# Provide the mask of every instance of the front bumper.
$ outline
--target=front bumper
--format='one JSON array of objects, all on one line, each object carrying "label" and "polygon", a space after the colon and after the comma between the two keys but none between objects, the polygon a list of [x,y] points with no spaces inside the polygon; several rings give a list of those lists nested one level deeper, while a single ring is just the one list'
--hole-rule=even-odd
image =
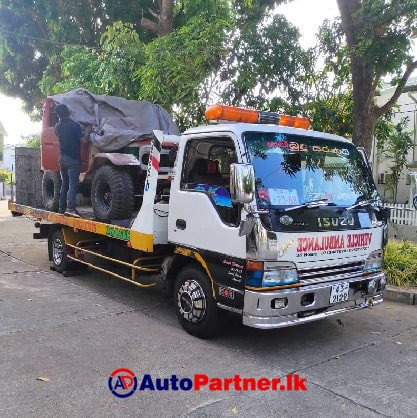
[{"label": "front bumper", "polygon": [[[384,277],[384,272],[379,272],[368,276],[342,280],[341,281],[349,283],[349,294],[348,301],[341,303],[330,305],[330,298],[331,286],[338,282],[337,281],[305,286],[295,289],[288,289],[280,291],[266,292],[245,291],[243,315],[243,324],[252,327],[264,329],[268,329],[286,327],[296,325],[321,319],[334,315],[366,308],[372,305],[380,304],[383,300],[382,291],[379,291],[374,294],[367,294],[364,289],[369,281],[373,279],[379,280]],[[273,308],[273,301],[278,298],[287,298],[287,305],[283,308]],[[303,295],[308,295],[308,300],[313,302],[306,304],[301,302],[307,298]]]}]

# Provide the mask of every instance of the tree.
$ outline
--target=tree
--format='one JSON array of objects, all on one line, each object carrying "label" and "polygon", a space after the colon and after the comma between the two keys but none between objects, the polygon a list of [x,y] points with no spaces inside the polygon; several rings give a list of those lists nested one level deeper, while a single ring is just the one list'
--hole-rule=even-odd
[{"label": "tree", "polygon": [[170,34],[153,41],[146,46],[145,53],[145,64],[137,69],[134,77],[139,80],[141,87],[139,98],[158,103],[172,113],[177,124],[183,129],[201,122],[204,116],[205,105],[209,99],[213,87],[209,75],[217,70],[222,60],[227,54],[227,49],[225,45],[226,33],[229,24],[222,14],[218,16],[203,13],[191,19],[189,23]]},{"label": "tree", "polygon": [[310,66],[310,72],[306,72],[303,94],[303,107],[307,115],[312,121],[312,126],[314,130],[337,134],[348,138],[352,138],[353,124],[352,116],[353,108],[352,89],[350,79],[350,68],[346,45],[338,22],[332,22],[326,19],[319,29],[316,46],[310,49],[310,61],[315,64]]},{"label": "tree", "polygon": [[[205,105],[209,102],[220,100],[238,105],[254,106],[263,109],[300,111],[307,73],[311,73],[311,61],[298,44],[299,33],[284,17],[271,15],[272,8],[285,0],[139,0],[135,2],[118,0],[81,0],[77,3],[17,0],[0,0],[0,5],[5,6],[0,13],[0,32],[3,24],[8,25],[0,51],[6,58],[0,65],[0,89],[8,94],[24,98],[28,111],[40,105],[42,97],[82,86],[96,93],[155,101],[172,111],[178,124],[183,128],[203,122]],[[16,22],[21,30],[16,32]]]},{"label": "tree", "polygon": [[224,84],[221,100],[228,104],[248,106],[271,111],[289,109],[296,113],[302,110],[302,98],[305,94],[305,74],[310,72],[313,64],[310,59],[310,54],[302,49],[299,43],[300,35],[298,29],[289,23],[283,15],[276,15],[271,19],[261,21],[256,24],[248,23],[234,33],[229,53],[222,66],[220,76]]},{"label": "tree", "polygon": [[394,202],[396,201],[398,184],[403,170],[407,165],[407,157],[409,150],[413,148],[414,144],[412,135],[404,130],[407,124],[407,118],[403,118],[399,123],[395,124],[390,123],[386,125],[384,133],[384,139],[379,141],[378,147],[382,156],[390,160],[391,164],[389,167],[390,173],[387,177],[385,190],[389,192]]},{"label": "tree", "polygon": [[153,19],[142,17],[140,22],[142,28],[151,31],[159,37],[161,37],[171,33],[173,27],[174,17],[174,8],[175,0],[158,0],[157,4],[158,6],[158,12],[151,8],[148,9]]},{"label": "tree", "polygon": [[[154,0],[80,0],[75,2],[36,0],[0,0],[0,91],[7,95],[20,98],[24,101],[26,111],[31,112],[36,108],[40,109],[42,99],[44,95],[38,86],[48,66],[48,74],[55,77],[61,73],[61,55],[67,46],[79,47],[99,48],[100,40],[108,25],[119,20],[123,22],[132,24],[139,33],[139,23],[141,16],[150,17],[149,8],[154,4]],[[139,35],[144,42],[152,39],[156,36],[143,31]]]},{"label": "tree", "polygon": [[[341,16],[341,24],[340,28],[345,36],[350,64],[353,104],[353,142],[358,146],[363,146],[369,155],[371,151],[373,133],[377,121],[392,108],[403,90],[410,75],[417,67],[417,60],[411,56],[412,40],[416,37],[417,25],[417,0],[400,1],[396,0],[337,0]],[[375,93],[383,77],[390,74],[395,74],[397,86],[394,93],[387,103],[380,107],[376,106],[374,102]]]},{"label": "tree", "polygon": [[4,183],[9,184],[12,182],[12,177],[13,173],[10,171],[6,169],[1,169],[0,167],[0,182]]},{"label": "tree", "polygon": [[40,148],[40,135],[38,134],[29,134],[31,135],[23,136],[22,138],[26,147],[38,149]]},{"label": "tree", "polygon": [[[204,122],[204,108],[210,102],[221,100],[226,103],[267,109],[280,110],[284,108],[300,111],[300,98],[305,88],[305,74],[311,65],[310,56],[303,51],[298,42],[299,36],[298,30],[287,22],[283,16],[275,16],[271,19],[264,19],[258,10],[265,12],[267,4],[272,5],[273,1],[254,1],[244,8],[243,2],[226,0],[184,0],[177,4],[174,10],[174,27],[171,33],[142,42],[134,26],[120,22],[108,26],[101,37],[98,49],[67,45],[59,56],[59,69],[51,59],[40,84],[45,95],[57,93],[78,87],[84,87],[98,94],[118,95],[128,98],[146,100],[158,103],[170,111],[181,129]],[[257,16],[255,20],[248,19],[253,15]]]},{"label": "tree", "polygon": [[97,94],[121,96],[128,99],[137,99],[141,88],[140,81],[134,77],[134,72],[144,63],[144,44],[140,39],[132,24],[116,22],[107,27],[101,38],[99,49],[93,49],[80,46],[66,46],[60,56],[60,72],[56,70],[53,59],[51,60],[43,75],[40,85],[42,92],[46,95],[60,93],[80,87],[85,88]]}]

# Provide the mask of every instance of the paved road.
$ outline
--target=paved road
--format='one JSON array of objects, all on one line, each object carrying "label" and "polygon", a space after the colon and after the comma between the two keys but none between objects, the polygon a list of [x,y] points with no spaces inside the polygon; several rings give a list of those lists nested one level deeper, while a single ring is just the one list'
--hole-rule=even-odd
[{"label": "paved road", "polygon": [[[45,242],[31,240],[33,229],[31,221],[21,218],[10,218],[5,210],[4,201],[0,203],[0,416],[84,417],[131,416],[249,417],[294,416],[415,416],[417,408],[417,307],[391,303],[386,303],[373,309],[343,316],[343,327],[334,319],[282,330],[264,331],[246,328],[231,320],[225,325],[220,336],[206,342],[187,335],[177,324],[173,307],[159,289],[141,290],[102,275],[93,273],[66,278],[49,271]],[[294,372],[307,379],[307,392],[225,392],[195,391],[137,392],[128,399],[115,398],[107,389],[107,378],[115,368],[128,367],[139,377],[145,373],[151,373],[153,377],[190,377],[197,373],[206,373],[211,377],[281,377]],[[50,381],[39,381],[37,377],[46,377]]]}]

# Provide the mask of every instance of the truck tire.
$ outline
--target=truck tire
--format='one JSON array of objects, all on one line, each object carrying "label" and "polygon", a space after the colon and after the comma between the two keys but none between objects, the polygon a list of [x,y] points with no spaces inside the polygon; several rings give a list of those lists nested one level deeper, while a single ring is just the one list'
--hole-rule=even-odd
[{"label": "truck tire", "polygon": [[61,185],[62,181],[61,180],[60,172],[50,171],[44,171],[42,179],[42,199],[44,207],[47,210],[57,212],[59,208],[59,200]]},{"label": "truck tire", "polygon": [[129,173],[120,170],[113,166],[105,165],[98,169],[93,178],[91,190],[91,198],[93,210],[96,218],[107,223],[114,219],[130,219],[134,208],[134,187],[132,179]]},{"label": "truck tire", "polygon": [[59,228],[54,230],[51,237],[52,259],[53,266],[56,272],[62,273],[66,271],[69,263],[67,256],[67,248],[63,234],[62,230]]},{"label": "truck tire", "polygon": [[174,303],[178,319],[182,327],[191,335],[204,339],[214,336],[218,329],[219,309],[215,300],[213,297],[211,285],[208,277],[200,268],[194,265],[189,265],[182,269],[178,275],[174,288]]},{"label": "truck tire", "polygon": [[61,228],[54,228],[50,233],[48,239],[48,252],[49,258],[53,265],[54,270],[62,274],[70,271],[74,272],[75,271],[79,272],[87,270],[88,266],[82,263],[68,259],[68,248],[65,242],[64,236]]}]

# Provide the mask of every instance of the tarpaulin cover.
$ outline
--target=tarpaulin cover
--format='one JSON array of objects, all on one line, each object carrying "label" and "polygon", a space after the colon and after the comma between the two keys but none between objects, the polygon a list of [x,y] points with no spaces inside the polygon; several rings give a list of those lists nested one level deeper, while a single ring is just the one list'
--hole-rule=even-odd
[{"label": "tarpaulin cover", "polygon": [[65,104],[69,108],[71,118],[76,121],[93,125],[93,131],[90,136],[90,142],[102,151],[116,151],[126,146],[134,140],[149,135],[155,130],[160,130],[169,135],[179,135],[179,131],[165,110],[159,105],[143,101],[127,100],[119,97],[96,95],[85,89],[79,88],[63,94],[54,95],[49,97],[57,104]]}]

